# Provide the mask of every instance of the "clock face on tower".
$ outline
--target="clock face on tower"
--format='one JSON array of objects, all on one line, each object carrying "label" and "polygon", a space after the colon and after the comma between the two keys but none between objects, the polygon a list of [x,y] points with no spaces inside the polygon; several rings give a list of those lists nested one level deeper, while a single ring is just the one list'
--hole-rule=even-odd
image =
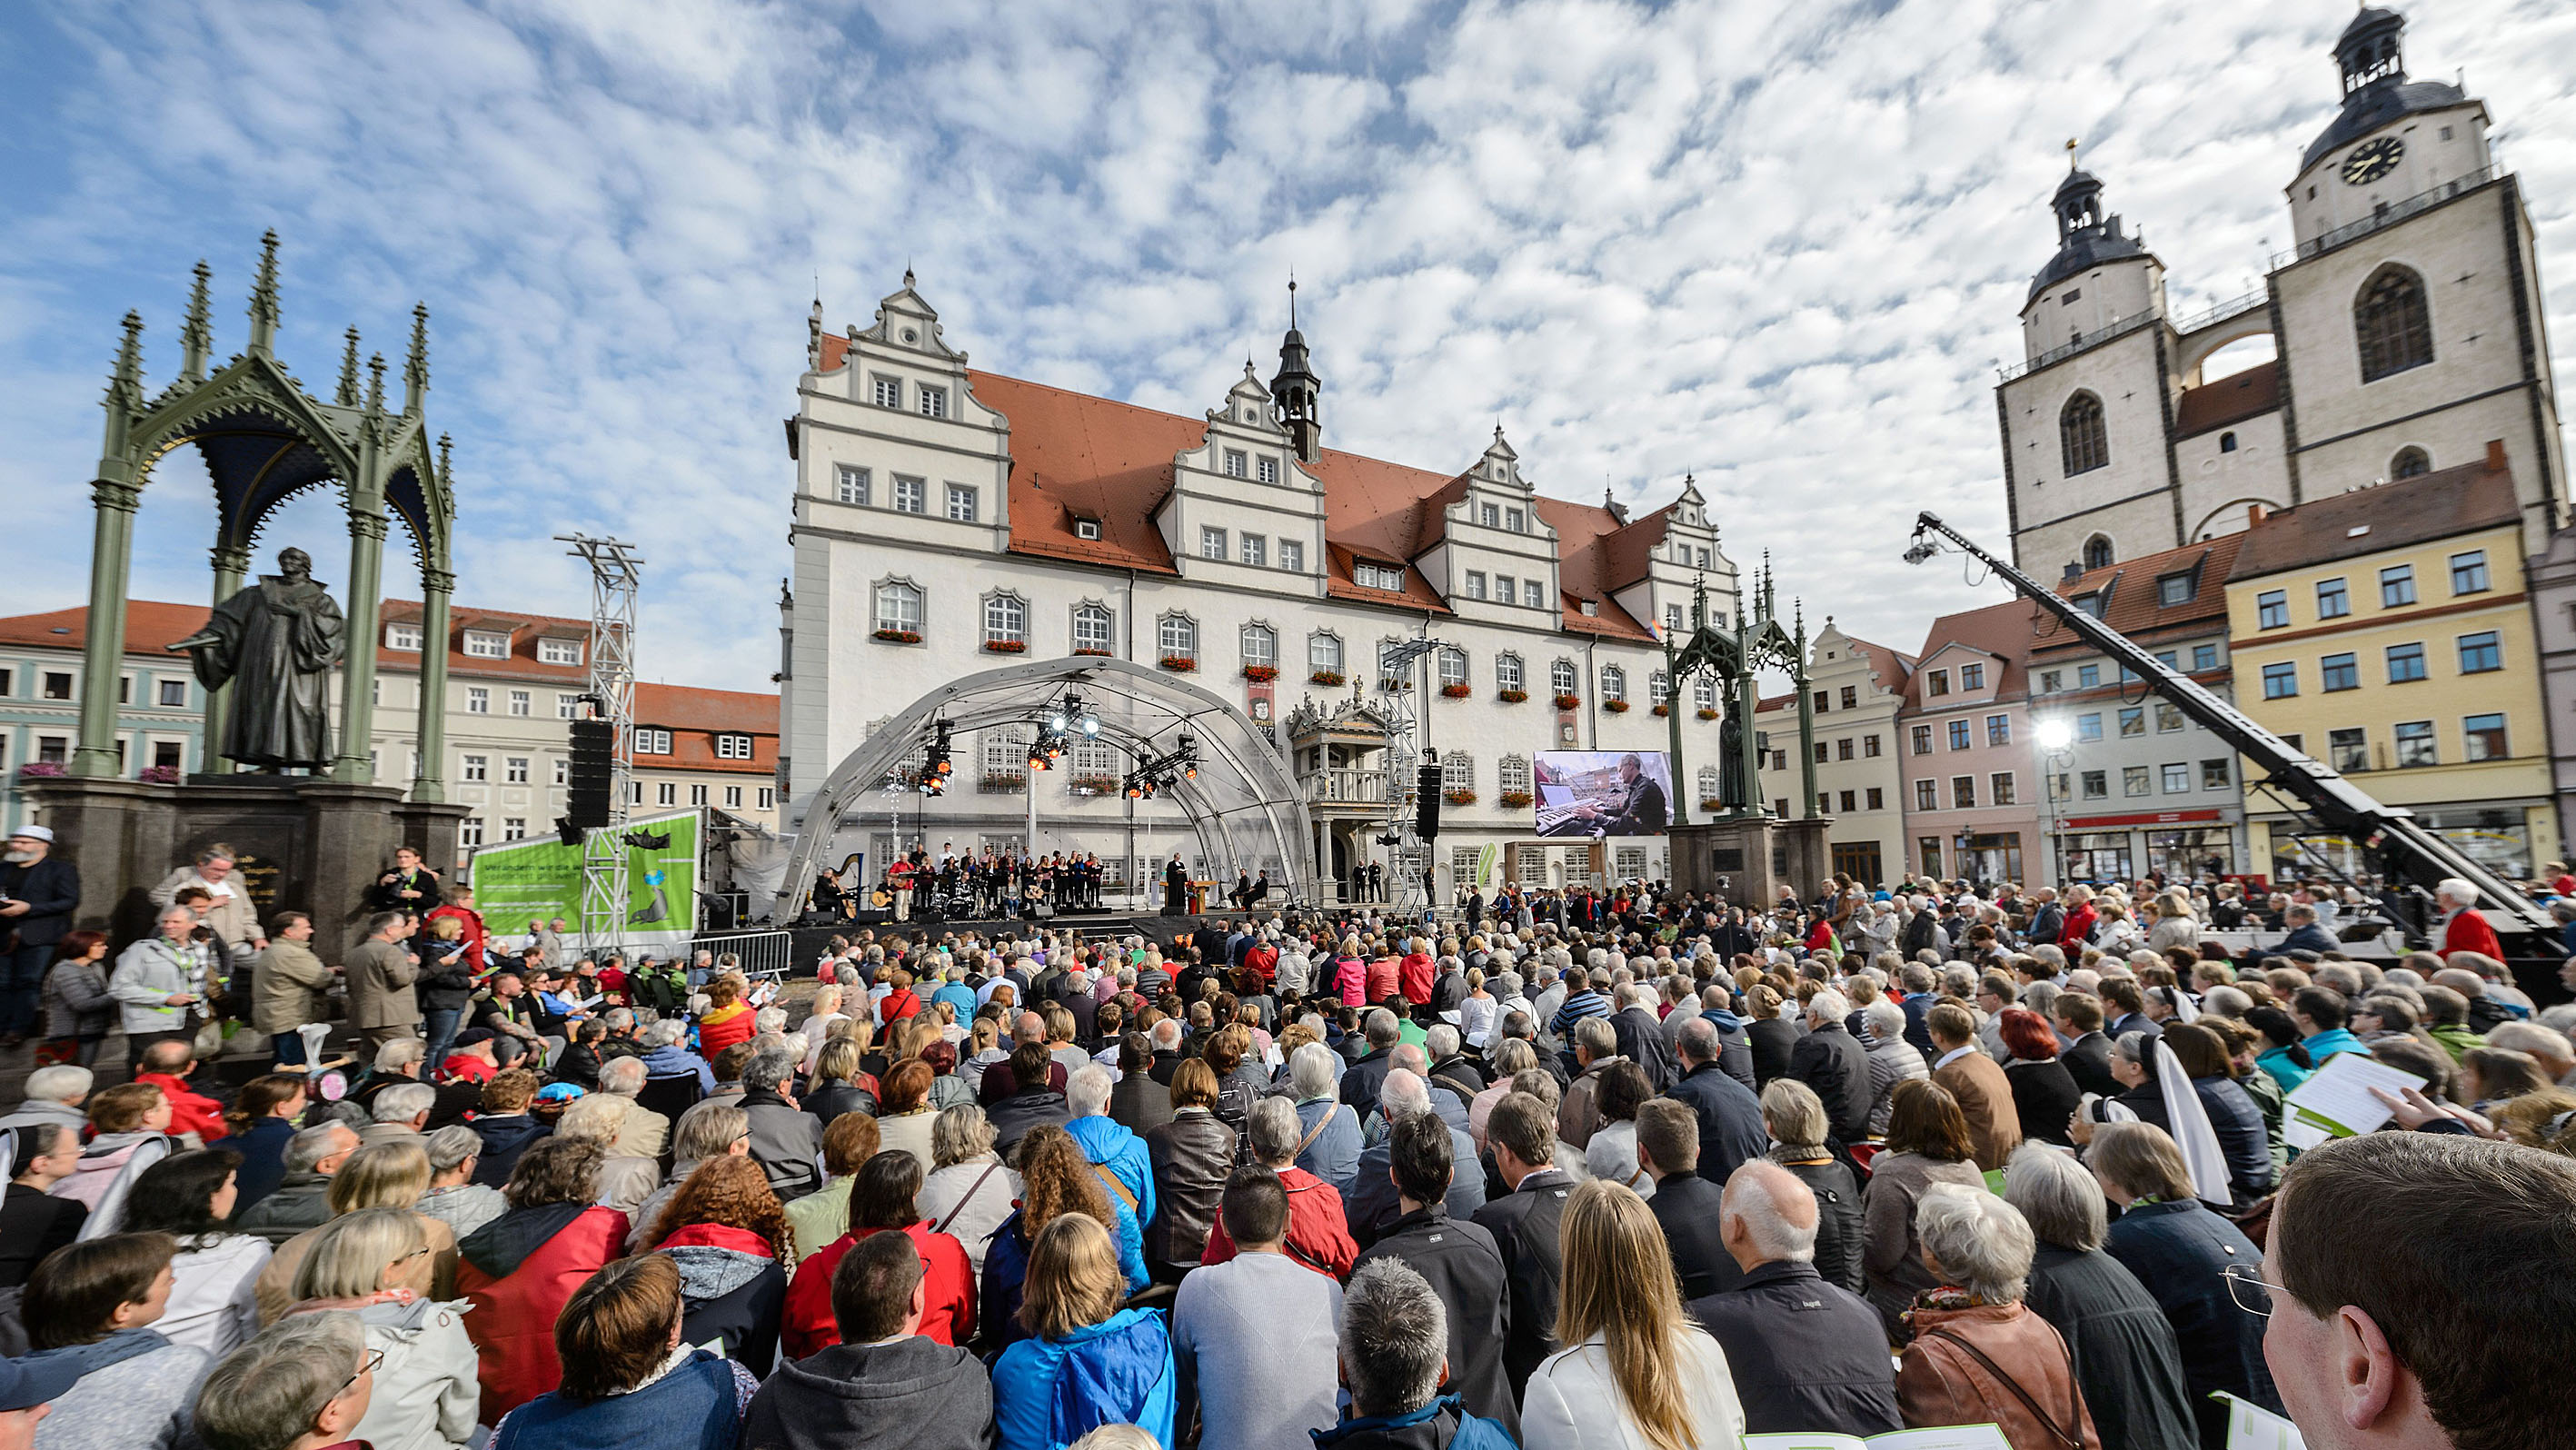
[{"label": "clock face on tower", "polygon": [[2347,155],[2339,173],[2346,184],[2365,185],[2376,181],[2392,172],[2403,155],[2403,142],[2395,137],[2381,137],[2358,146]]}]

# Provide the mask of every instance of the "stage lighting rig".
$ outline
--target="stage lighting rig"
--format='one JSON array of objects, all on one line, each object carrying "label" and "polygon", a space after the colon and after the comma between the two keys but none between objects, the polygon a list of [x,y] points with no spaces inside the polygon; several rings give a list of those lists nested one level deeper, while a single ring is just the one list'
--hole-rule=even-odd
[{"label": "stage lighting rig", "polygon": [[933,739],[925,755],[923,768],[916,788],[925,798],[943,795],[948,778],[954,773],[951,759],[953,723],[942,719],[935,722]]},{"label": "stage lighting rig", "polygon": [[1151,799],[1161,790],[1170,788],[1178,779],[1196,780],[1198,770],[1195,739],[1187,733],[1177,737],[1174,748],[1168,753],[1141,760],[1128,774],[1122,784],[1122,793],[1129,799]]}]

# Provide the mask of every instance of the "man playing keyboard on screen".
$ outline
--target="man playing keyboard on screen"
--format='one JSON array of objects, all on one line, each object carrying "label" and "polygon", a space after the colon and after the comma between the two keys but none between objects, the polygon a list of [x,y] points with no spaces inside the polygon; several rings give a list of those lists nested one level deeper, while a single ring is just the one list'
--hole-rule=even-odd
[{"label": "man playing keyboard on screen", "polygon": [[1621,756],[1619,767],[1620,784],[1625,795],[1614,811],[1587,801],[1573,807],[1575,828],[1595,835],[1640,835],[1660,833],[1667,826],[1669,809],[1664,790],[1653,778],[1644,775],[1639,755],[1632,753]]}]

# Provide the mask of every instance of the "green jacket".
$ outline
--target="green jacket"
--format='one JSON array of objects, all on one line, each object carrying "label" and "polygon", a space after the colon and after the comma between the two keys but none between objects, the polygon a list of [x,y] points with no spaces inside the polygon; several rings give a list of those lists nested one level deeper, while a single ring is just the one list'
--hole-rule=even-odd
[{"label": "green jacket", "polygon": [[2427,1034],[2447,1051],[2456,1064],[2467,1050],[2486,1045],[2484,1037],[2463,1024],[2454,1024],[2430,1027]]}]

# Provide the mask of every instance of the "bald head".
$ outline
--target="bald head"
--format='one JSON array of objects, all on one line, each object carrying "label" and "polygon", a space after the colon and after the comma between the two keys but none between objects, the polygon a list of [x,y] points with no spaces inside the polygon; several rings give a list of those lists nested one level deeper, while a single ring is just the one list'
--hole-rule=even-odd
[{"label": "bald head", "polygon": [[1775,1163],[1758,1159],[1745,1162],[1727,1180],[1721,1202],[1721,1239],[1729,1252],[1747,1273],[1763,1263],[1813,1261],[1818,1219],[1814,1195],[1805,1183]]},{"label": "bald head", "polygon": [[1015,1042],[1032,1042],[1043,1043],[1048,1039],[1044,1019],[1037,1013],[1032,1011],[1020,1014],[1015,1023],[1013,1037]]},{"label": "bald head", "polygon": [[2474,972],[2463,968],[2451,967],[2435,972],[2432,979],[2433,984],[2449,988],[2474,1001],[2485,996],[2485,982]]},{"label": "bald head", "polygon": [[1390,1056],[1391,1070],[1402,1070],[1423,1077],[1428,1077],[1428,1061],[1423,1046],[1404,1042],[1392,1050]]}]

